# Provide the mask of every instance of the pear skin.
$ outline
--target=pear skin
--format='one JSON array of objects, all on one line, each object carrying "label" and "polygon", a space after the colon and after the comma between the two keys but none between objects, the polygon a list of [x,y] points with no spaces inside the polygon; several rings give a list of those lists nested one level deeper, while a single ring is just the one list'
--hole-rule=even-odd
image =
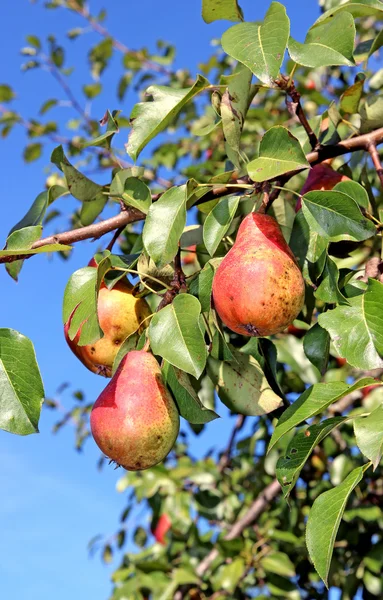
[{"label": "pear skin", "polygon": [[136,330],[140,333],[147,327],[148,323],[145,319],[152,313],[145,299],[137,298],[132,294],[133,287],[127,279],[120,280],[110,291],[102,282],[99,292],[97,309],[100,326],[104,333],[104,337],[92,344],[80,347],[78,343],[81,333],[81,326],[74,339],[70,340],[68,333],[71,321],[71,316],[64,327],[65,338],[74,353],[85,366],[94,373],[111,378],[113,362],[123,341]]},{"label": "pear skin", "polygon": [[[332,190],[340,181],[350,181],[350,178],[336,171],[328,164],[324,162],[313,167],[309,172],[307,179],[300,192],[302,196],[310,191],[319,190]],[[295,209],[297,213],[302,207],[301,198],[298,198]]]},{"label": "pear skin", "polygon": [[219,266],[214,277],[212,290],[214,306],[224,324],[234,332],[247,336],[268,336],[283,331],[292,323],[299,313],[304,303],[305,287],[302,275],[293,254],[284,239],[278,223],[271,216],[252,212],[241,223],[235,243]]},{"label": "pear skin", "polygon": [[90,417],[91,431],[96,443],[104,454],[119,465],[128,470],[134,471],[147,469],[162,461],[172,449],[179,431],[179,413],[173,398],[163,382],[160,368],[153,354],[143,351],[130,351],[123,359],[111,380],[95,402]]}]

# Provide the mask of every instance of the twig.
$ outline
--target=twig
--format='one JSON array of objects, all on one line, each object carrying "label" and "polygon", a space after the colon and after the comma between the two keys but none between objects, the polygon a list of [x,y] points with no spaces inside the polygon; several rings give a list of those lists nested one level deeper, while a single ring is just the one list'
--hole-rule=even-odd
[{"label": "twig", "polygon": [[379,154],[376,147],[376,143],[372,142],[368,145],[367,149],[370,155],[376,171],[376,172],[383,187],[383,170],[379,155]]},{"label": "twig", "polygon": [[[275,480],[268,485],[253,503],[248,510],[230,529],[228,533],[224,536],[224,540],[229,541],[239,537],[245,529],[251,525],[266,508],[271,501],[273,500],[280,490],[280,486],[279,481]],[[196,574],[201,577],[208,570],[210,566],[219,555],[219,551],[214,547],[209,553],[199,564],[196,570]]]},{"label": "twig", "polygon": [[294,81],[287,77],[283,76],[277,82],[278,86],[286,92],[287,96],[290,96],[292,102],[289,102],[286,96],[286,104],[290,113],[295,114],[304,128],[310,141],[311,148],[313,149],[319,148],[320,144],[318,139],[311,127],[303,110],[301,103],[301,95],[295,87]]},{"label": "twig", "polygon": [[[31,249],[35,249],[51,243],[57,243],[70,244],[92,238],[97,238],[124,225],[145,219],[145,215],[136,209],[129,209],[116,216],[101,222],[70,231],[40,239],[32,245]],[[353,152],[364,150],[368,151],[368,147],[372,143],[376,145],[383,143],[383,128],[380,128],[373,132],[342,141],[335,145],[323,147],[306,155],[307,162],[313,166],[322,162],[327,159]],[[198,201],[195,205],[203,203],[213,198],[217,198],[226,195],[230,192],[230,188],[224,186],[212,190]],[[306,168],[300,168],[284,175],[277,180],[282,186],[291,178]],[[5,263],[12,262],[21,258],[25,259],[31,257],[32,255],[27,256],[11,257],[0,257],[0,264]],[[270,194],[268,206],[276,199],[280,191],[276,189]],[[152,195],[152,200],[155,201],[162,195],[160,194]],[[254,184],[255,189],[260,184]]]},{"label": "twig", "polygon": [[174,276],[171,282],[171,288],[166,291],[157,309],[157,312],[169,304],[171,304],[176,295],[177,295],[181,292],[185,292],[187,288],[186,280],[184,273],[182,269],[181,258],[181,251],[180,246],[176,255],[174,259],[174,265],[175,269]]},{"label": "twig", "polygon": [[235,440],[237,433],[241,430],[244,425],[246,416],[240,414],[237,418],[235,425],[231,433],[228,444],[226,449],[221,456],[218,468],[221,473],[230,462],[233,448]]}]

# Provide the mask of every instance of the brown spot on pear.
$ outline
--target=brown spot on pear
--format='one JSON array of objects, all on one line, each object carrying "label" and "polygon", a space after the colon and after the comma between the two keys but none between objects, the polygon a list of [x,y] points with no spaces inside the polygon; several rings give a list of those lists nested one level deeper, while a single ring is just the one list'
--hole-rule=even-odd
[{"label": "brown spot on pear", "polygon": [[179,413],[173,398],[163,382],[160,368],[153,355],[142,350],[129,352],[123,359],[111,380],[95,402],[90,417],[91,430],[95,441],[105,455],[126,469],[133,471],[147,469],[162,461],[172,449],[179,431]]},{"label": "brown spot on pear", "polygon": [[275,219],[268,215],[251,213],[241,223],[235,243],[217,269],[213,282],[213,294],[214,306],[223,322],[228,328],[240,334],[250,336],[268,336],[283,331],[292,323],[299,313],[304,303],[305,289],[303,277],[292,253],[283,236],[279,226]]},{"label": "brown spot on pear", "polygon": [[[69,330],[73,312],[64,326],[64,335],[69,346],[82,363],[92,372],[111,378],[113,363],[123,340],[137,330],[140,334],[147,326],[149,322],[144,320],[152,313],[145,299],[135,297],[132,293],[133,287],[127,279],[121,279],[110,291],[103,282],[99,291],[97,309],[99,322],[104,335],[101,339],[89,345],[82,346],[78,344],[81,333],[81,325],[73,340],[69,338]],[[95,260],[91,259],[88,266],[97,267]]]}]

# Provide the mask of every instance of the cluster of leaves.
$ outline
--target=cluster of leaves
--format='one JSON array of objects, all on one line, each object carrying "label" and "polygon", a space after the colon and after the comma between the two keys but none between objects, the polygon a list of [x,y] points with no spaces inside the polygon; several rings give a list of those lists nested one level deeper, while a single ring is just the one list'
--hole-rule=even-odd
[{"label": "cluster of leaves", "polygon": [[[324,598],[333,553],[331,580],[350,599],[362,584],[365,598],[381,594],[381,511],[377,505],[382,491],[381,461],[383,449],[382,391],[365,394],[383,371],[383,346],[381,261],[370,278],[369,261],[381,255],[383,199],[378,172],[373,168],[368,150],[383,141],[382,70],[371,73],[367,63],[383,44],[376,23],[383,18],[383,4],[377,0],[331,1],[301,44],[290,37],[290,23],[284,5],[273,1],[262,23],[245,22],[237,1],[203,0],[203,16],[207,22],[221,18],[240,22],[224,32],[220,51],[201,67],[202,74],[192,81],[188,72],[171,72],[173,49],[161,43],[162,56],[152,56],[145,50],[131,51],[109,34],[102,23],[106,15],[92,16],[80,0],[54,0],[48,8],[68,8],[87,21],[104,40],[88,52],[94,84],[83,87],[88,100],[101,92],[101,77],[114,51],[123,52],[125,72],[118,85],[120,99],[133,80],[138,91],[150,81],[146,96],[132,110],[126,151],[134,162],[157,135],[177,127],[180,136],[176,142],[165,139],[139,167],[120,163],[112,143],[127,120],[117,111],[107,111],[100,123],[90,120],[70,91],[69,96],[83,132],[52,151],[52,162],[60,172],[49,189],[38,196],[24,218],[12,228],[1,256],[12,278],[19,276],[24,258],[39,252],[67,252],[71,247],[60,243],[38,244],[52,204],[69,193],[81,203],[80,211],[71,217],[72,226],[89,227],[111,206],[122,206],[129,219],[120,243],[121,255],[105,251],[98,256],[98,269],[83,268],[73,274],[65,290],[63,322],[76,310],[69,334],[74,335],[82,322],[81,344],[93,343],[103,335],[97,316],[97,293],[103,278],[109,287],[127,273],[134,278],[136,294],[146,297],[154,313],[145,334],[127,337],[116,359],[114,370],[125,353],[149,340],[152,352],[162,359],[163,376],[191,430],[198,433],[220,414],[218,399],[234,413],[253,418],[250,434],[229,445],[228,453],[192,460],[187,436],[179,441],[167,462],[145,473],[123,476],[118,489],[130,488],[130,495],[123,522],[141,501],[151,513],[153,531],[161,514],[172,515],[167,545],[153,544],[148,530],[140,525],[132,535],[140,553],[129,552],[114,575],[116,590],[112,598],[167,599],[179,592],[189,598],[309,597]],[[265,199],[298,260],[307,285],[305,306],[291,330],[267,340],[248,340],[223,328],[211,304],[211,290],[215,269],[232,245],[242,218],[252,210],[258,210]],[[0,363],[3,376],[1,428],[24,435],[36,430],[43,392],[30,341],[14,331],[0,330]],[[295,210],[292,194],[300,189],[311,163],[342,155],[333,165],[350,178],[331,189],[305,192]],[[28,38],[35,68],[45,64],[68,91],[63,49],[50,37],[48,56],[42,53],[40,40]],[[262,510],[256,526],[230,533],[276,475],[282,490],[269,511]],[[98,168],[115,167],[104,186],[88,178],[75,162],[77,155],[96,161]],[[59,426],[72,418],[77,422],[77,447],[86,439],[89,405],[66,414]],[[180,255],[187,286],[167,306],[156,309],[180,272]],[[1,115],[4,136],[15,123],[24,124],[30,136],[37,124],[7,110]],[[305,96],[306,121],[299,112],[292,77]],[[129,537],[128,520],[115,539],[120,549]],[[105,560],[110,560],[115,545],[98,539]],[[0,95],[3,102],[12,101],[13,91],[3,84]],[[38,134],[54,140],[56,129],[42,127]],[[213,558],[200,573],[196,567],[214,551]],[[40,156],[29,144],[25,159]],[[60,103],[49,99],[42,113]],[[188,154],[189,160],[174,175],[179,162]],[[156,84],[156,75],[166,78],[166,85]],[[188,212],[196,224],[186,226]],[[363,73],[352,69],[364,62]],[[348,138],[350,145],[335,146]],[[289,179],[289,189],[279,193]]]}]

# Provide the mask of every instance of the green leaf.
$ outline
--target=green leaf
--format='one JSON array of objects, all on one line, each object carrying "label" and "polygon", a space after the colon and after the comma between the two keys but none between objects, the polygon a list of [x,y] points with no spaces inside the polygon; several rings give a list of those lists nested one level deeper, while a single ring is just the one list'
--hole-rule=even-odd
[{"label": "green leaf", "polygon": [[78,342],[78,346],[87,345],[94,342],[103,337],[103,333],[99,325],[97,313],[97,303],[98,291],[102,281],[104,273],[109,266],[108,259],[104,259],[99,265],[97,269],[93,267],[85,267],[80,269],[73,273],[68,282],[64,291],[63,310],[63,323],[66,324],[70,320],[70,326],[68,332],[69,338],[73,341],[81,326],[81,333]]},{"label": "green leaf", "polygon": [[206,313],[210,312],[211,304],[212,284],[214,276],[215,270],[213,261],[209,261],[203,268],[197,276],[190,284],[189,289],[190,293],[198,298],[201,304],[201,308],[202,312]]},{"label": "green leaf", "polygon": [[364,378],[351,385],[342,382],[320,383],[315,384],[306,390],[293,404],[288,407],[280,418],[270,440],[268,453],[281,437],[305,420],[323,412],[330,405],[353,391],[372,385],[376,381],[372,378]]},{"label": "green leaf", "polygon": [[125,186],[125,181],[129,178],[139,178],[144,176],[145,171],[144,167],[133,166],[129,168],[119,170],[114,176],[110,186],[110,193],[111,197],[118,197],[122,198]]},{"label": "green leaf", "polygon": [[363,94],[363,87],[365,79],[364,73],[363,76],[359,79],[351,86],[344,91],[340,99],[340,105],[339,109],[342,114],[354,114],[358,113],[359,105],[361,99]]},{"label": "green leaf", "polygon": [[153,353],[159,355],[176,367],[192,375],[198,379],[205,368],[207,353],[204,337],[199,321],[201,306],[196,298],[188,294],[179,294],[173,301],[171,305],[165,307],[154,315],[149,326],[149,337]]},{"label": "green leaf", "polygon": [[52,153],[51,160],[64,174],[66,179],[68,189],[74,197],[83,202],[89,202],[96,199],[96,198],[102,191],[102,187],[89,179],[78,171],[75,167],[73,167],[66,157],[62,146],[58,146]]},{"label": "green leaf", "polygon": [[330,339],[328,332],[321,327],[318,322],[304,335],[303,345],[305,354],[310,361],[319,371],[322,375],[326,372],[329,357]]},{"label": "green leaf", "polygon": [[207,79],[198,74],[197,80],[191,88],[181,89],[176,89],[168,87],[155,85],[148,87],[146,94],[152,96],[152,101],[137,104],[133,109],[131,116],[132,131],[129,136],[128,142],[126,146],[126,151],[133,160],[136,160],[143,148],[159,133],[169,126],[181,109],[200,92],[210,85]]},{"label": "green leaf", "polygon": [[368,58],[369,58],[377,51],[383,46],[383,31],[380,31],[378,35],[375,38],[372,43],[368,53]]},{"label": "green leaf", "polygon": [[333,417],[324,421],[317,425],[312,425],[304,430],[296,433],[290,442],[285,452],[284,456],[279,458],[276,467],[276,476],[281,485],[285,499],[288,497],[295,484],[299,477],[301,471],[314,448],[332,431],[348,419],[345,417]]},{"label": "green leaf", "polygon": [[13,434],[25,435],[38,432],[38,425],[41,408],[44,398],[44,390],[32,342],[27,337],[12,329],[0,328],[0,428]]},{"label": "green leaf", "polygon": [[83,202],[80,212],[80,220],[82,225],[85,226],[89,225],[95,221],[97,217],[101,214],[107,202],[107,196],[100,192],[97,196],[95,196],[91,202]]},{"label": "green leaf", "polygon": [[344,12],[336,15],[331,21],[318,25],[310,29],[303,44],[290,37],[288,44],[288,50],[292,60],[301,65],[312,68],[341,65],[350,66],[355,66],[353,55],[354,43],[356,31],[353,17],[348,12]]},{"label": "green leaf", "polygon": [[247,166],[248,173],[252,180],[258,182],[267,181],[285,173],[299,169],[303,169],[309,166],[299,141],[285,128],[281,126],[274,126],[266,132],[261,141],[259,149],[259,157],[250,162]]},{"label": "green leaf", "polygon": [[282,552],[276,552],[272,551],[261,559],[260,563],[265,571],[273,573],[290,578],[296,576],[294,565],[288,556],[288,555]]},{"label": "green leaf", "polygon": [[381,405],[367,416],[355,419],[354,424],[354,431],[357,443],[360,450],[372,463],[375,470],[378,466],[383,454],[383,405]]},{"label": "green leaf", "polygon": [[102,86],[101,83],[97,82],[92,84],[83,85],[82,89],[84,94],[88,99],[92,99],[96,97],[100,94],[102,90]]},{"label": "green leaf", "polygon": [[328,331],[335,348],[339,355],[347,360],[354,367],[364,370],[369,370],[383,367],[383,324],[381,307],[383,302],[383,284],[375,280],[370,279],[366,293],[348,299],[349,306],[343,305],[320,315],[318,319],[321,326]]},{"label": "green leaf", "polygon": [[49,110],[58,104],[58,100],[54,99],[50,99],[46,101],[45,101],[41,107],[39,113],[41,115],[45,114]]},{"label": "green leaf", "polygon": [[182,233],[186,223],[186,185],[171,188],[164,193],[159,200],[150,206],[143,230],[143,242],[146,250],[157,266],[162,267],[171,262],[178,250],[179,242]]},{"label": "green leaf", "polygon": [[242,21],[243,19],[243,14],[237,0],[202,0],[202,18],[207,23],[211,23],[217,20]]},{"label": "green leaf", "polygon": [[207,363],[207,371],[210,378],[216,387],[218,395],[222,402],[231,410],[236,413],[252,416],[256,416],[266,414],[274,410],[280,406],[282,402],[281,398],[272,390],[264,374],[258,361],[252,355],[245,355],[239,352],[230,346],[230,351],[234,357],[234,361],[230,363],[217,360],[209,356]]},{"label": "green leaf", "polygon": [[314,293],[315,297],[329,304],[348,304],[348,300],[343,295],[340,291],[338,286],[339,278],[339,271],[335,262],[327,255],[325,264],[320,284]]},{"label": "green leaf", "polygon": [[361,125],[360,133],[367,133],[383,126],[383,93],[368,96],[363,104],[360,109]]},{"label": "green leaf", "polygon": [[337,242],[342,240],[361,241],[369,238],[376,234],[376,228],[370,220],[364,218],[357,203],[349,196],[338,191],[310,191],[302,197],[302,209],[305,217],[311,229],[315,231],[321,236],[325,237],[329,241]]},{"label": "green leaf", "polygon": [[233,74],[229,76],[221,77],[221,83],[228,86],[222,97],[220,105],[220,113],[225,141],[234,152],[240,157],[240,140],[247,110],[252,99],[256,92],[257,88],[251,88],[252,73],[245,65],[238,63],[235,68]]},{"label": "green leaf", "polygon": [[383,19],[383,8],[381,0],[351,0],[341,5],[334,7],[327,11],[319,17],[313,27],[314,28],[319,24],[333,20],[333,17],[343,11],[347,11],[349,13],[355,18],[370,16],[374,16],[378,19]]},{"label": "green leaf", "polygon": [[207,423],[219,417],[218,414],[204,406],[192,385],[189,375],[183,371],[174,367],[169,363],[165,361],[162,371],[166,383],[171,390],[175,398],[181,416],[191,423],[196,424],[202,424]]},{"label": "green leaf", "polygon": [[234,217],[240,200],[239,196],[231,195],[220,200],[218,204],[214,207],[205,220],[203,230],[203,238],[206,248],[211,256],[213,256],[217,249],[222,239],[228,230]]},{"label": "green leaf", "polygon": [[152,203],[151,192],[147,185],[139,179],[134,177],[130,177],[125,180],[124,186],[124,190],[120,196],[126,205],[136,208],[145,214],[147,214]]},{"label": "green leaf", "polygon": [[225,590],[233,594],[243,575],[246,566],[243,558],[238,557],[228,564],[221,564],[213,574],[211,577],[211,581],[214,591]]},{"label": "green leaf", "polygon": [[23,155],[24,160],[27,162],[32,162],[37,159],[40,158],[42,151],[42,144],[37,142],[38,143],[32,143],[27,145],[24,150]]},{"label": "green leaf", "polygon": [[119,128],[118,123],[116,119],[121,111],[114,111],[111,113],[107,110],[101,122],[102,126],[106,124],[106,131],[102,134],[90,140],[83,145],[84,148],[92,146],[97,146],[110,148],[113,136],[119,132]]},{"label": "green leaf", "polygon": [[341,192],[349,196],[360,206],[364,208],[369,208],[369,198],[368,194],[366,190],[363,186],[356,182],[351,180],[349,181],[342,181],[336,184],[333,190],[336,191]]},{"label": "green leaf", "polygon": [[284,6],[278,2],[272,2],[261,25],[254,23],[243,23],[233,26],[223,34],[221,41],[223,49],[226,53],[245,65],[264,83],[268,85],[274,85],[274,81],[278,76],[284,57],[290,30],[290,23]]},{"label": "green leaf", "polygon": [[6,84],[0,84],[0,102],[6,102],[4,103],[10,102],[14,97],[15,99],[16,95],[10,86]]},{"label": "green leaf", "polygon": [[328,587],[328,576],[335,540],[344,511],[348,500],[351,493],[362,479],[366,466],[355,468],[342,483],[336,487],[328,491],[321,494],[315,501],[310,511],[306,529],[306,541],[308,550],[312,561],[316,570],[324,582]]}]

